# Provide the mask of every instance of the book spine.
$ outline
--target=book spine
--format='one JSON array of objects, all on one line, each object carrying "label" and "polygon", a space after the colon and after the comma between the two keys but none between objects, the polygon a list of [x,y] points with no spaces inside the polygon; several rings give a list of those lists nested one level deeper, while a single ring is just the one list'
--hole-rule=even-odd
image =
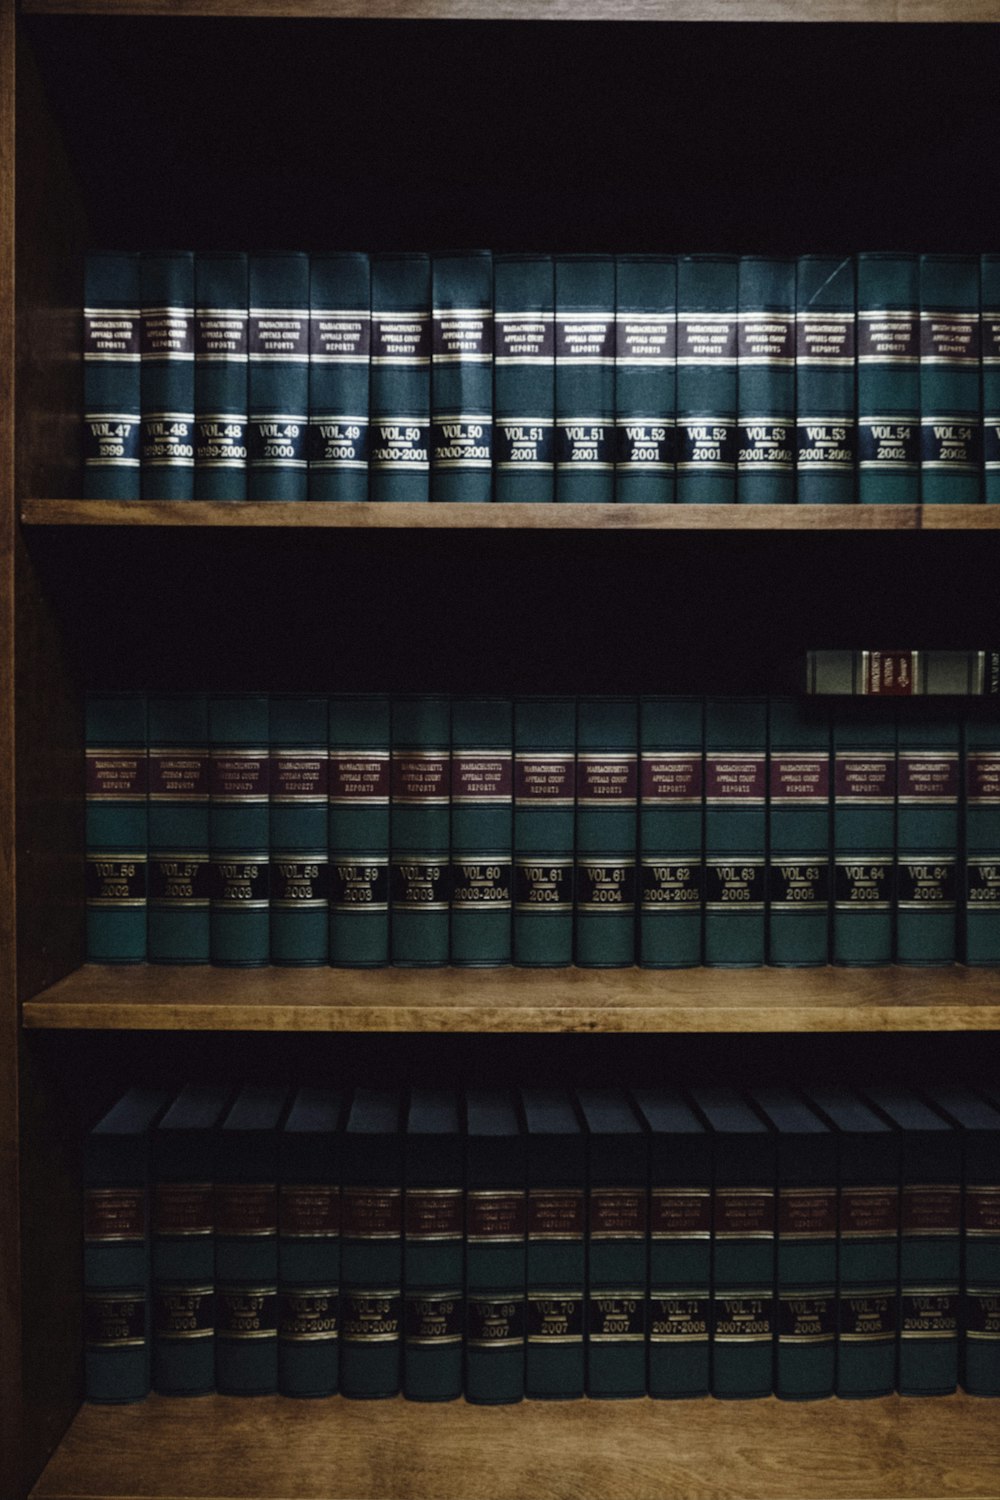
[{"label": "book spine", "polygon": [[779,966],[818,966],[827,964],[829,937],[831,819],[830,720],[823,704],[803,706],[800,700],[773,698],[769,705],[768,963]]},{"label": "book spine", "polygon": [[712,1355],[712,1395],[724,1399],[757,1397],[771,1394],[773,1387],[773,1351],[775,1324],[775,1192],[772,1184],[733,1182],[723,1162],[718,1164],[713,1199]]},{"label": "book spine", "polygon": [[875,1181],[863,1146],[850,1148],[850,1166],[845,1160],[848,1149],[842,1146],[838,1215],[839,1266],[839,1303],[836,1394],[847,1399],[891,1394],[895,1384],[898,1308],[899,1231],[899,1190],[896,1181]]},{"label": "book spine", "polygon": [[898,1359],[898,1388],[900,1395],[946,1395],[956,1390],[958,1374],[958,1332],[961,1237],[961,1187],[957,1165],[949,1172],[934,1173],[939,1180],[930,1183],[911,1179],[924,1176],[928,1160],[916,1161],[920,1148],[912,1145],[910,1165],[911,1180],[907,1180],[906,1144],[904,1148],[904,1178],[901,1197],[899,1350]]},{"label": "book spine", "polygon": [[466,1319],[465,1335],[466,1399],[473,1404],[505,1404],[520,1401],[524,1394],[526,1242],[526,1196],[524,1187],[507,1184],[495,1187],[478,1185],[482,1179],[470,1168],[466,1205]]},{"label": "book spine", "polygon": [[403,1242],[404,1298],[403,1391],[408,1400],[439,1401],[456,1399],[462,1394],[463,1339],[465,1322],[464,1289],[464,1189],[451,1185],[429,1187],[419,1181],[407,1184],[404,1201],[404,1238]]},{"label": "book spine", "polygon": [[667,1158],[670,1182],[653,1167],[649,1205],[649,1266],[650,1288],[649,1329],[649,1396],[660,1398],[687,1398],[708,1395],[710,1385],[711,1267],[712,1194],[710,1162],[703,1178],[696,1182],[685,1174],[685,1139],[672,1140]]},{"label": "book spine", "polygon": [[210,757],[209,833],[211,870],[210,953],[213,964],[242,967],[267,965],[269,958],[269,720],[267,696],[261,695],[211,697],[209,701]]},{"label": "book spine", "polygon": [[368,497],[369,428],[369,364],[371,348],[371,281],[369,256],[363,252],[345,252],[311,256],[310,266],[308,497],[312,501],[365,501]]},{"label": "book spine", "polygon": [[622,503],[661,503],[675,500],[676,302],[676,263],[672,257],[618,256],[616,263],[615,429],[616,433],[615,501]]},{"label": "book spine", "polygon": [[691,256],[678,259],[677,372],[677,500],[690,503],[730,503],[736,499],[738,314],[738,262],[735,256]]},{"label": "book spine", "polygon": [[88,1171],[85,1176],[83,1215],[83,1346],[84,1390],[87,1401],[114,1404],[140,1401],[150,1390],[150,1254],[147,1197],[149,1188],[143,1174],[112,1169],[105,1172]]},{"label": "book spine", "polygon": [[576,701],[569,698],[518,698],[514,712],[514,879],[513,954],[516,965],[531,967],[558,967],[572,964],[574,860]]},{"label": "book spine", "polygon": [[279,1184],[278,1289],[278,1391],[285,1396],[319,1397],[335,1394],[339,1383],[340,1345],[340,1184],[328,1181],[329,1165],[316,1163],[321,1168],[310,1182],[294,1180],[303,1174],[295,1170]]},{"label": "book spine", "polygon": [[551,256],[512,256],[497,256],[494,266],[494,311],[495,333],[494,374],[494,500],[503,503],[546,503],[554,499],[554,272]]},{"label": "book spine", "polygon": [[778,1232],[776,1250],[777,1296],[776,1363],[775,1392],[780,1398],[797,1400],[816,1399],[834,1394],[837,1338],[837,1183],[820,1180],[810,1183],[780,1184],[778,1194]]},{"label": "book spine", "polygon": [[584,1224],[584,1197],[582,1187],[553,1185],[529,1187],[527,1229],[527,1279],[525,1369],[525,1396],[536,1399],[572,1399],[584,1395],[585,1379],[584,1316],[585,1259]]},{"label": "book spine", "polygon": [[139,963],[147,956],[147,706],[143,694],[91,694],[86,701],[86,788],[85,833],[86,951],[88,961],[102,963]]},{"label": "book spine", "polygon": [[212,1391],[215,1384],[215,1265],[214,1184],[210,1181],[180,1180],[172,1173],[160,1173],[154,1189],[151,1259],[152,1263],[152,1354],[153,1388],[163,1395],[197,1395]]},{"label": "book spine", "polygon": [[83,498],[138,499],[140,494],[141,373],[139,258],[135,254],[91,253],[85,258],[83,325],[84,410],[83,431]]},{"label": "book spine", "polygon": [[988,503],[1000,503],[1000,254],[983,254],[980,264],[981,285],[982,388],[983,416],[983,500]]},{"label": "book spine", "polygon": [[648,1282],[647,1255],[647,1184],[595,1181],[592,1167],[588,1195],[587,1230],[586,1369],[586,1394],[592,1398],[626,1398],[646,1395],[647,1385],[646,1363]]},{"label": "book spine", "polygon": [[198,695],[149,699],[148,814],[149,863],[148,924],[148,961],[171,964],[208,963],[210,954],[209,776],[209,734],[207,697]]},{"label": "book spine", "polygon": [[338,967],[379,967],[389,962],[390,706],[388,696],[333,696],[329,706],[329,805],[328,844],[330,864],[330,962]]},{"label": "book spine", "polygon": [[459,699],[452,704],[451,804],[451,963],[463,967],[501,966],[512,962],[512,861],[513,725],[510,699]]},{"label": "book spine", "polygon": [[960,732],[957,720],[907,720],[898,726],[897,785],[896,961],[901,964],[940,965],[956,961],[957,861],[959,829]]},{"label": "book spine", "polygon": [[635,905],[638,781],[638,705],[634,698],[581,698],[578,703],[578,736],[576,818],[576,964],[588,968],[631,966],[635,960]]},{"label": "book spine", "polygon": [[434,256],[432,264],[431,464],[433,498],[443,502],[483,503],[491,501],[493,449],[493,269],[491,251],[481,251],[458,255]]},{"label": "book spine", "polygon": [[703,703],[699,697],[647,697],[640,699],[640,802],[639,806],[640,894],[638,941],[640,966],[648,968],[692,967],[700,964],[703,909],[702,874],[703,842]]},{"label": "book spine", "polygon": [[195,429],[194,424],[194,257],[190,251],[170,254],[143,254],[140,259],[141,313],[141,498],[157,500],[188,500],[193,494]]},{"label": "book spine", "polygon": [[920,494],[920,402],[918,261],[915,255],[860,254],[857,261],[857,324],[858,500],[865,503],[915,503]]},{"label": "book spine", "polygon": [[371,428],[369,499],[384,502],[421,502],[429,500],[431,330],[430,325],[430,261],[426,253],[374,256],[372,263],[371,375],[370,380]]},{"label": "book spine", "polygon": [[964,727],[965,794],[964,881],[964,963],[977,966],[1000,963],[1000,726],[988,719],[968,718]]},{"label": "book spine", "polygon": [[796,276],[797,494],[798,503],[840,504],[855,501],[855,365],[856,353],[855,280],[853,259],[811,255],[799,257]]},{"label": "book spine", "polygon": [[705,713],[705,905],[704,960],[706,966],[741,967],[763,965],[765,952],[765,846],[767,826],[767,705],[764,699],[708,698]]},{"label": "book spine", "polygon": [[328,776],[328,714],[326,697],[274,695],[270,701],[270,871],[269,875],[271,963],[283,966],[313,967],[327,964],[329,953]]},{"label": "book spine", "polygon": [[303,253],[250,255],[249,264],[248,381],[249,422],[247,498],[260,501],[302,501],[308,493],[307,449],[309,358],[309,257]]},{"label": "book spine", "polygon": [[341,1392],[345,1396],[368,1399],[397,1395],[400,1387],[403,1314],[402,1277],[402,1188],[385,1185],[358,1186],[345,1184],[343,1191]]},{"label": "book spine", "polygon": [[449,958],[450,860],[450,758],[451,724],[450,702],[444,696],[394,699],[392,705],[391,809],[390,814],[391,848],[390,889],[392,963],[405,966],[443,966]]},{"label": "book spine", "polygon": [[222,1170],[216,1186],[216,1387],[220,1393],[231,1395],[261,1395],[278,1391],[278,1251],[277,1187],[274,1177],[274,1163],[263,1154],[258,1167],[264,1181],[224,1180]]},{"label": "book spine", "polygon": [[969,1395],[1000,1396],[1000,1189],[998,1185],[994,1133],[978,1137],[975,1146],[967,1146],[963,1199],[963,1283],[960,1362],[962,1387]]},{"label": "book spine", "polygon": [[834,723],[834,806],[833,810],[834,878],[832,935],[833,962],[850,966],[886,964],[892,961],[896,774],[895,725],[883,714],[868,723],[845,714],[837,716]]},{"label": "book spine", "polygon": [[610,503],[614,497],[615,266],[612,256],[565,256],[555,260],[555,349],[556,501],[570,503]]},{"label": "book spine", "polygon": [[736,442],[736,500],[741,503],[792,503],[795,499],[795,262],[787,259],[742,256],[738,268],[738,418]]},{"label": "book spine", "polygon": [[198,255],[195,261],[194,382],[195,444],[194,499],[244,501],[247,491],[248,417],[248,263],[246,253]]},{"label": "book spine", "polygon": [[973,503],[982,500],[981,479],[980,300],[979,267],[975,256],[922,255],[920,259],[921,501],[925,503]]}]

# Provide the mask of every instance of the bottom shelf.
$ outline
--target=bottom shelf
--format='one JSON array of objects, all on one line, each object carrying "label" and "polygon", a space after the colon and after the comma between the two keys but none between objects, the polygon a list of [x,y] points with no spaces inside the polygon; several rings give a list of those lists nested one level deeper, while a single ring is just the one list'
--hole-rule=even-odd
[{"label": "bottom shelf", "polygon": [[153,1398],[129,1408],[83,1406],[32,1493],[35,1500],[344,1500],[645,1500],[809,1500],[914,1500],[914,1496],[985,1500],[998,1494],[1000,1423],[996,1401],[956,1397],[789,1404],[774,1399],[746,1402],[564,1402],[485,1408],[458,1402],[432,1407],[402,1400],[297,1402],[286,1398]]}]

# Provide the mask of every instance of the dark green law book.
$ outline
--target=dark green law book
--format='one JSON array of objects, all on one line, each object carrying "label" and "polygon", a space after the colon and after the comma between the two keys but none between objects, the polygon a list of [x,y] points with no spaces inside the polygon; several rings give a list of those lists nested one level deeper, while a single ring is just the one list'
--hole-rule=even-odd
[{"label": "dark green law book", "polygon": [[633,1100],[648,1132],[649,1164],[649,1275],[648,1392],[651,1397],[676,1399],[705,1396],[710,1390],[712,1171],[712,1137],[685,1099],[673,1089],[636,1089]]},{"label": "dark green law book", "polygon": [[676,259],[658,255],[619,255],[616,259],[615,421],[616,425],[615,500],[621,503],[661,503],[675,500],[676,306]]},{"label": "dark green law book", "polygon": [[329,702],[329,802],[328,849],[330,864],[330,963],[344,967],[375,967],[387,964],[389,955],[390,722],[390,705],[388,695],[337,695]]},{"label": "dark green law book", "polygon": [[449,959],[450,855],[450,774],[451,704],[446,696],[427,696],[394,698],[391,705],[392,760],[391,765],[391,858],[390,881],[392,963],[404,966],[444,966]]},{"label": "dark green law book", "polygon": [[956,957],[957,861],[959,838],[960,726],[956,717],[916,717],[901,714],[897,729],[896,896],[896,961],[901,964],[934,965],[953,963]]},{"label": "dark green law book", "polygon": [[507,1090],[472,1089],[465,1095],[465,1157],[466,1191],[465,1245],[465,1398],[473,1404],[506,1404],[523,1399],[525,1383],[526,1194],[526,1146],[514,1095]]},{"label": "dark green law book", "polygon": [[315,1397],[333,1395],[338,1389],[340,1324],[341,1133],[342,1099],[338,1091],[303,1087],[296,1091],[278,1142],[278,1391],[288,1396]]},{"label": "dark green law book", "polygon": [[371,266],[371,341],[369,499],[384,502],[418,502],[429,500],[430,416],[431,306],[430,259],[424,252],[374,255]]},{"label": "dark green law book", "polygon": [[884,1086],[866,1089],[868,1098],[901,1134],[900,1303],[897,1389],[901,1395],[944,1395],[956,1390],[958,1375],[961,1245],[961,1134],[907,1089]]},{"label": "dark green law book", "polygon": [[232,1091],[225,1085],[188,1085],[162,1117],[153,1134],[153,1169],[154,1183],[151,1256],[152,1280],[152,1385],[159,1394],[194,1395],[211,1392],[215,1385],[215,1229],[214,1196],[217,1133]]},{"label": "dark green law book", "polygon": [[452,705],[451,796],[451,964],[462,967],[500,966],[512,962],[513,708],[509,698],[455,698]]},{"label": "dark green law book", "polygon": [[798,258],[796,280],[797,501],[801,503],[841,504],[855,501],[855,370],[856,356],[855,275],[853,258],[809,254]]},{"label": "dark green law book", "polygon": [[576,964],[581,967],[625,967],[635,962],[635,906],[638,782],[638,706],[635,697],[580,697],[577,708],[576,883]]},{"label": "dark green law book", "polygon": [[768,900],[768,963],[778,966],[819,966],[828,963],[830,902],[831,791],[831,724],[827,705],[797,698],[774,697],[769,700]]},{"label": "dark green law book", "polygon": [[847,705],[837,709],[834,719],[834,789],[833,834],[834,870],[832,953],[834,963],[854,966],[891,963],[893,951],[893,913],[896,775],[896,731],[893,713],[888,707],[874,716]]},{"label": "dark green law book", "polygon": [[500,503],[547,503],[554,499],[554,269],[551,255],[511,254],[494,257],[494,500]]},{"label": "dark green law book", "polygon": [[414,1089],[410,1095],[404,1152],[403,1269],[404,1307],[403,1393],[409,1399],[429,1401],[456,1400],[462,1393],[464,1313],[464,1151],[457,1097],[451,1090]]},{"label": "dark green law book", "polygon": [[970,1395],[1000,1396],[1000,1111],[970,1089],[954,1086],[936,1086],[926,1090],[927,1100],[960,1132],[963,1159],[962,1314],[960,1325],[959,1376],[961,1387]]},{"label": "dark green law book", "polygon": [[148,707],[148,961],[157,963],[176,964],[208,963],[210,955],[209,762],[208,702],[204,694],[150,697]]},{"label": "dark green law book", "polygon": [[968,255],[925,254],[920,257],[921,502],[926,503],[972,503],[982,501],[981,450],[982,397],[980,385],[980,285],[978,257]]},{"label": "dark green law book", "polygon": [[808,1091],[809,1100],[836,1133],[839,1160],[838,1225],[838,1326],[836,1394],[844,1399],[890,1395],[895,1385],[898,1301],[900,1136],[854,1092],[840,1087],[813,1088]]},{"label": "dark green law book", "polygon": [[371,336],[371,277],[368,253],[343,251],[315,254],[310,259],[309,407],[308,498],[314,501],[365,501],[368,497],[369,416],[369,375]]},{"label": "dark green law book", "polygon": [[858,500],[867,503],[916,503],[920,492],[920,401],[918,260],[914,254],[862,253],[857,256],[857,395],[858,417]]},{"label": "dark green law book", "polygon": [[145,253],[140,256],[141,328],[141,494],[143,499],[185,500],[192,498],[194,471],[194,257],[192,252]]},{"label": "dark green law book", "polygon": [[757,1397],[772,1394],[775,1308],[776,1147],[774,1134],[735,1089],[719,1086],[703,1086],[691,1091],[693,1102],[713,1134],[714,1171],[712,1249],[712,1395],[725,1399]]},{"label": "dark green law book", "polygon": [[437,501],[486,502],[491,501],[493,446],[493,264],[490,250],[434,255],[432,262],[431,462],[433,498]]},{"label": "dark green law book", "polygon": [[965,859],[964,960],[967,965],[980,966],[1000,963],[1000,726],[995,718],[968,715],[963,725],[965,776],[964,841]]},{"label": "dark green law book", "polygon": [[248,381],[248,470],[247,499],[267,501],[298,501],[308,498],[307,448],[309,383],[309,257],[305,252],[275,253],[250,255],[249,264]]},{"label": "dark green law book", "polygon": [[163,1090],[136,1087],[129,1090],[86,1135],[83,1156],[83,1227],[84,1391],[87,1401],[122,1404],[142,1399],[150,1390],[150,1338],[149,1293],[150,1271],[149,1213],[150,1131],[171,1097]]},{"label": "dark green law book", "polygon": [[775,1132],[778,1180],[776,1267],[777,1316],[775,1394],[789,1400],[815,1399],[834,1395],[837,1330],[837,1139],[835,1133],[793,1091],[782,1088],[757,1088],[750,1097]]},{"label": "dark green law book", "polygon": [[220,1128],[217,1141],[215,1203],[216,1215],[215,1266],[216,1288],[216,1388],[221,1394],[244,1395],[272,1394],[278,1390],[278,1134],[286,1103],[284,1088],[248,1084],[241,1089]]},{"label": "dark green law book", "polygon": [[762,965],[765,957],[765,857],[767,822],[767,699],[709,697],[705,706],[705,898],[704,962],[706,966],[741,967]]},{"label": "dark green law book", "polygon": [[736,499],[738,324],[738,257],[722,255],[697,255],[678,258],[677,384],[676,389],[677,440],[677,501],[693,503],[730,503]]},{"label": "dark green law book", "polygon": [[139,499],[140,490],[141,363],[139,258],[136,254],[92,252],[85,257],[83,300],[83,369],[84,399],[83,447],[83,498]]},{"label": "dark green law book", "polygon": [[591,1398],[619,1398],[644,1396],[647,1388],[646,1363],[648,1272],[648,1147],[644,1127],[623,1090],[588,1088],[577,1091],[577,1100],[587,1133],[588,1182],[587,1203],[586,1391]]},{"label": "dark green law book", "polygon": [[326,965],[329,955],[328,770],[328,701],[326,696],[272,695],[270,699],[270,876],[270,958],[275,965],[304,967]]},{"label": "dark green law book", "polygon": [[738,418],[736,442],[736,500],[741,503],[792,503],[795,499],[795,330],[796,262],[783,257],[741,256],[738,271]]},{"label": "dark green law book", "polygon": [[514,706],[514,778],[513,817],[514,863],[513,957],[516,965],[532,967],[570,966],[573,956],[576,700],[568,697],[518,697]]},{"label": "dark green law book", "polygon": [[610,503],[614,497],[615,258],[601,255],[574,255],[555,258],[555,373],[556,501],[568,503]]},{"label": "dark green law book", "polygon": [[139,963],[147,957],[147,706],[145,694],[87,694],[85,710],[86,957],[90,963]]},{"label": "dark green law book", "polygon": [[983,414],[983,498],[988,503],[1000,503],[1000,254],[982,254],[980,261],[981,290],[982,386]]},{"label": "dark green law book", "polygon": [[704,711],[702,698],[645,696],[640,699],[639,835],[640,885],[638,960],[643,968],[695,967],[701,961],[703,828],[702,821]]},{"label": "dark green law book", "polygon": [[244,252],[199,254],[195,260],[194,382],[194,435],[195,457],[193,491],[194,499],[236,501],[246,499],[248,446],[248,258]]},{"label": "dark green law book", "polygon": [[269,958],[269,708],[267,695],[220,695],[209,699],[210,763],[210,793],[209,816],[211,873],[210,946],[212,964],[243,967],[267,965]]},{"label": "dark green law book", "polygon": [[585,1353],[584,1340],[586,1139],[569,1093],[563,1090],[531,1089],[521,1091],[522,1108],[525,1125],[528,1196],[527,1211],[525,1395],[537,1399],[569,1399],[583,1396],[585,1385]]},{"label": "dark green law book", "polygon": [[356,1089],[342,1140],[341,1343],[340,1391],[343,1395],[356,1398],[378,1398],[396,1395],[400,1390],[403,1316],[403,1250],[402,1233],[403,1141],[400,1097],[394,1090]]}]

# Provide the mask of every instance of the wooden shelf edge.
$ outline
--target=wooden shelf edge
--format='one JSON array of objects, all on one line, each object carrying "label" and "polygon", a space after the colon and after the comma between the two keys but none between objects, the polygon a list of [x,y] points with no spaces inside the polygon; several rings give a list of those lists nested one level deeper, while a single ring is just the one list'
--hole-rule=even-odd
[{"label": "wooden shelf edge", "polygon": [[629,21],[693,22],[714,21],[818,23],[823,22],[986,22],[1000,18],[1000,6],[993,0],[741,0],[735,5],[732,0],[21,0],[20,8],[26,13],[62,15],[263,17],[267,18],[462,19],[466,20]]}]

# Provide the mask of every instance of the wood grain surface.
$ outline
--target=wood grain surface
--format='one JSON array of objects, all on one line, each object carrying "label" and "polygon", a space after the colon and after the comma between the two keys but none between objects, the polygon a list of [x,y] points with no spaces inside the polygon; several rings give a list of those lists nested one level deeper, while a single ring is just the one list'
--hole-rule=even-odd
[{"label": "wood grain surface", "polygon": [[351,17],[397,19],[449,19],[587,21],[937,22],[995,21],[1000,15],[998,0],[21,0],[24,12],[63,14],[224,16],[233,17]]}]

